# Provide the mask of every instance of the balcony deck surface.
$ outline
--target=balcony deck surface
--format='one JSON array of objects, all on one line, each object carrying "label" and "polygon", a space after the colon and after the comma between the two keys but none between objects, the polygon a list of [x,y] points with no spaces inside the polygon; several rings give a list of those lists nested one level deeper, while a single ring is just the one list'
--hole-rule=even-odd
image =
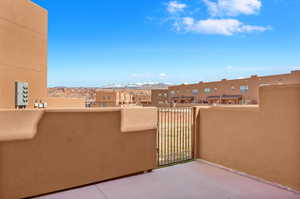
[{"label": "balcony deck surface", "polygon": [[35,198],[36,199],[300,199],[300,194],[290,191],[250,178],[238,174],[198,161],[155,170],[150,173],[142,174],[118,179],[84,187],[62,192]]}]

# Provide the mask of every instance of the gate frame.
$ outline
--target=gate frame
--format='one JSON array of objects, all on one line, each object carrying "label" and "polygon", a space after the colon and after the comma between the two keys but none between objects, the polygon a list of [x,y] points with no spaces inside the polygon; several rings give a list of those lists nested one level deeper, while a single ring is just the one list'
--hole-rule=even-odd
[{"label": "gate frame", "polygon": [[[157,145],[156,143],[157,147],[156,149],[157,153],[157,166],[160,167],[164,167],[182,163],[195,160],[197,156],[197,143],[196,139],[197,139],[196,133],[198,128],[197,127],[197,108],[188,106],[186,107],[158,107],[157,112]],[[161,132],[160,134],[161,128],[161,124],[162,120],[166,121],[171,118],[171,122],[172,121],[173,123],[172,116],[171,117],[169,115],[162,119],[160,116],[161,111],[164,110],[168,111],[172,110],[176,110],[185,109],[190,109],[191,113],[188,117],[193,117],[188,120],[191,125],[190,129],[191,131],[191,135],[190,133],[191,139],[191,147],[190,145],[191,153],[191,158],[186,160],[176,161],[169,163],[165,164],[161,164],[160,157],[161,153],[160,152]],[[168,117],[170,117],[170,118],[166,118]]]}]

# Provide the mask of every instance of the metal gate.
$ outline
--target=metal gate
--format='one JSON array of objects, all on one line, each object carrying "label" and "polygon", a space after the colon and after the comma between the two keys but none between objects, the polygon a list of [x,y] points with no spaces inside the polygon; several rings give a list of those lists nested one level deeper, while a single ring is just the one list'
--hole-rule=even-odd
[{"label": "metal gate", "polygon": [[158,138],[157,142],[158,154],[158,166],[163,166],[183,162],[193,159],[193,155],[194,125],[194,110],[192,107],[184,108],[177,107],[175,108],[158,108]]}]

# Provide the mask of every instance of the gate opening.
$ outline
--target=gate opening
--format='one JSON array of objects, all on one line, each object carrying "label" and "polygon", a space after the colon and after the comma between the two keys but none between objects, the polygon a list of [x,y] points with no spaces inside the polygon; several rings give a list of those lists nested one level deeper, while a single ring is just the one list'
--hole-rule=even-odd
[{"label": "gate opening", "polygon": [[190,107],[177,107],[175,108],[158,108],[158,134],[157,138],[158,158],[158,166],[165,166],[192,160],[194,152],[193,150],[194,130],[194,108]]}]

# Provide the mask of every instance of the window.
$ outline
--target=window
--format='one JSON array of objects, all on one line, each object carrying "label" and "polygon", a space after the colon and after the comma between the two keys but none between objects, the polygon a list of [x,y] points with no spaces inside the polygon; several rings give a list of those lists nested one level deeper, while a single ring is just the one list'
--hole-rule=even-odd
[{"label": "window", "polygon": [[231,90],[235,90],[236,89],[235,86],[231,86]]},{"label": "window", "polygon": [[207,95],[208,94],[211,92],[211,89],[209,88],[205,88],[204,91]]},{"label": "window", "polygon": [[164,96],[167,97],[168,96],[167,93],[164,93]]},{"label": "window", "polygon": [[247,92],[249,89],[248,85],[241,85],[240,87],[240,91],[243,93]]},{"label": "window", "polygon": [[192,94],[196,95],[199,94],[199,90],[197,89],[193,89],[192,92]]},{"label": "window", "polygon": [[158,93],[158,96],[161,97],[163,95],[160,93]]}]

